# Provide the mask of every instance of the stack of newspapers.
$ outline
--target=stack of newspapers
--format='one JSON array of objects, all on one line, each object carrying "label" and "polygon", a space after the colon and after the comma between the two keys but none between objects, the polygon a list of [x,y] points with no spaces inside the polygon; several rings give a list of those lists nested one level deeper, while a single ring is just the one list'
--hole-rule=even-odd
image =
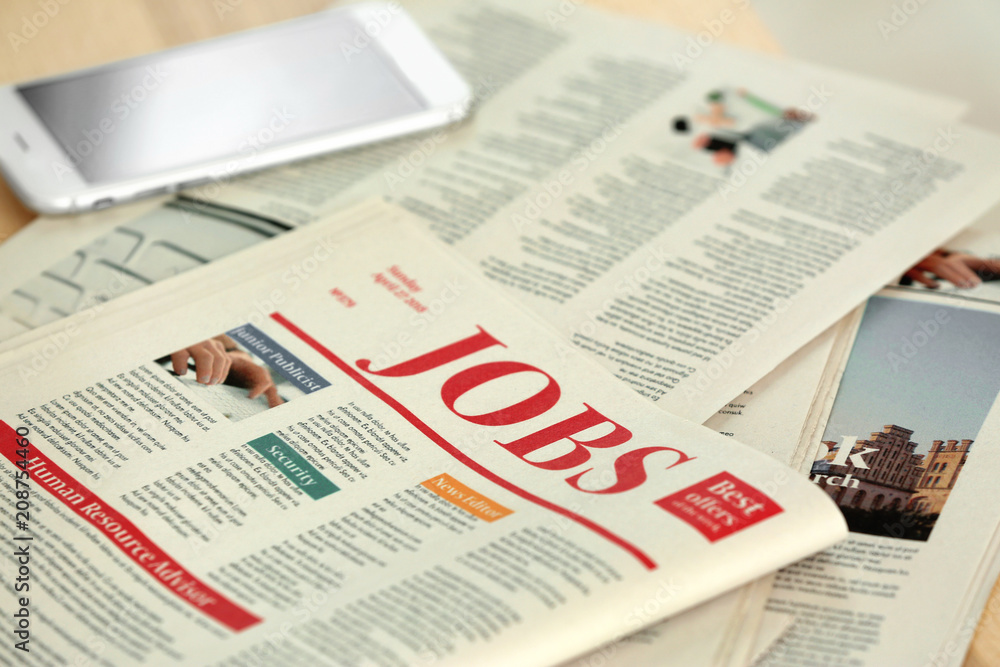
[{"label": "stack of newspapers", "polygon": [[70,219],[42,217],[0,246],[0,459],[7,535],[3,564],[4,664],[406,665],[960,665],[1000,565],[997,544],[1000,521],[1000,287],[1000,226],[983,217],[1000,197],[1000,139],[960,123],[961,103],[842,73],[716,44],[706,50],[686,34],[567,3],[431,1],[409,9],[476,91],[476,114],[445,129],[236,178],[222,176],[196,190]]}]

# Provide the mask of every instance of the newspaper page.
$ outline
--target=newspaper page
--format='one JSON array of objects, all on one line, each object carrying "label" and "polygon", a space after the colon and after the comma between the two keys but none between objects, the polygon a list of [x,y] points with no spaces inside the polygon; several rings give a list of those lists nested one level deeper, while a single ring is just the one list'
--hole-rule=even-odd
[{"label": "newspaper page", "polygon": [[837,340],[837,335],[843,325],[838,323],[795,352],[765,377],[721,408],[704,425],[770,455],[777,460],[793,466],[813,406],[822,389],[824,374]]},{"label": "newspaper page", "polygon": [[[493,164],[522,177],[516,188],[526,191],[531,185],[531,174],[559,173],[543,159],[524,164],[530,156],[514,148],[525,143],[564,141],[564,127],[600,141],[604,133],[587,135],[603,112],[600,106],[586,106],[592,90],[601,91],[600,103],[619,95],[623,85],[630,100],[642,95],[649,82],[641,78],[614,78],[622,72],[639,71],[629,65],[622,44],[637,44],[633,51],[642,66],[645,51],[658,55],[659,65],[676,63],[678,54],[690,54],[688,35],[667,44],[657,28],[643,42],[635,41],[637,24],[581,11],[570,16],[538,10],[514,12],[510,8],[483,5],[476,9],[453,8],[446,21],[435,17],[434,37],[476,85],[481,106],[478,118],[454,131],[315,161],[238,182],[223,176],[197,194],[202,198],[213,197],[211,204],[184,196],[164,207],[148,208],[122,224],[109,224],[110,217],[93,216],[72,226],[72,235],[63,232],[62,221],[44,220],[29,229],[41,243],[42,252],[33,252],[24,233],[7,245],[9,261],[0,264],[0,275],[11,275],[10,285],[21,285],[5,299],[12,334],[49,321],[88,303],[100,310],[106,300],[273,236],[372,190],[394,195],[420,196],[424,183],[412,175],[429,173],[436,158],[472,151],[477,167]],[[940,116],[955,115],[954,107],[902,91],[892,101]],[[517,38],[521,54],[536,53],[537,58],[513,73],[496,74],[501,55]],[[25,285],[12,279],[29,274],[20,269],[28,262],[41,269],[36,257],[53,255],[65,258]],[[528,47],[553,28],[559,35],[559,44],[540,54]],[[61,329],[46,350],[60,349],[73,334]],[[575,115],[560,115],[558,126],[541,122],[556,111],[572,108]],[[812,77],[837,89],[844,88],[833,74]],[[544,95],[559,81],[560,98],[551,101]],[[601,58],[617,64],[617,69],[590,66]],[[483,142],[473,142],[485,126],[494,133]],[[537,100],[531,114],[524,114],[524,100]],[[72,246],[70,241],[89,234],[89,243]],[[618,26],[617,37],[609,37],[608,25]],[[600,151],[587,151],[597,157],[594,169],[600,169]],[[788,66],[761,61],[764,69]],[[741,53],[732,53],[732,59],[754,58]],[[863,82],[851,79],[849,87],[858,88]],[[681,71],[688,68],[687,55],[683,56]],[[659,90],[653,96],[665,96],[670,90]],[[549,53],[565,53],[556,59]]]},{"label": "newspaper page", "polygon": [[[789,357],[763,379],[734,399],[705,422],[705,426],[789,464],[801,457],[799,443],[809,425],[812,407],[829,382],[824,373],[835,350],[844,344],[838,336],[842,329],[857,323],[848,318],[825,332]],[[715,622],[708,614],[715,602],[682,615],[684,624],[672,619],[607,646],[573,663],[573,667],[588,667],[643,664],[652,664],[665,655],[671,655],[678,664],[695,665],[696,656],[678,655],[679,647],[686,647],[695,652],[697,648],[674,637],[697,631],[697,624]],[[770,647],[791,625],[794,613],[769,607],[761,618],[762,626],[756,643],[733,650],[733,658],[739,657],[743,660],[732,664],[749,664],[747,654],[757,659],[766,654]],[[766,597],[771,592],[772,580],[768,578],[756,584]],[[753,638],[756,633],[747,632],[740,635],[743,641]],[[754,595],[751,591],[744,589],[743,594]]]},{"label": "newspaper page", "polygon": [[[798,467],[808,456],[807,471],[816,457],[816,443],[823,440],[827,422],[863,308],[790,357],[769,375],[731,402],[706,422],[707,426]],[[912,290],[933,290],[943,297],[942,303],[985,302],[1000,303],[1000,216],[993,210],[919,264],[904,280]],[[981,560],[970,559],[962,582],[955,585],[951,593],[959,611],[955,621],[935,627],[936,639],[943,648],[920,664],[936,665],[961,664],[992,583],[1000,575],[996,528],[986,523],[975,528],[977,540],[990,541]],[[885,615],[902,613],[909,619],[917,612],[901,605]],[[800,638],[795,648],[812,648],[815,637]],[[808,653],[794,653],[787,662],[808,661]],[[773,655],[759,665],[785,664]],[[841,654],[829,651],[822,656],[827,661],[839,659]],[[817,645],[832,639],[828,632],[818,634]],[[786,605],[771,604],[770,611],[795,609]],[[935,607],[940,601],[932,598],[923,609]],[[864,611],[866,602],[858,600],[855,611]],[[863,664],[881,664],[882,657]],[[805,417],[811,405],[816,413]],[[914,345],[923,341],[919,334]],[[851,664],[848,656],[843,664]]]},{"label": "newspaper page", "polygon": [[[779,572],[768,608],[796,613],[795,626],[757,665],[847,664],[856,665],[912,664],[940,666],[961,664],[997,569],[997,529],[1000,524],[1000,499],[994,482],[1000,459],[993,441],[1000,437],[1000,343],[996,335],[1000,322],[996,258],[1000,245],[985,248],[971,243],[951,261],[966,266],[981,284],[959,291],[943,286],[938,290],[892,287],[869,299],[859,323],[846,334],[850,354],[833,355],[830,373],[839,378],[821,428],[809,440],[813,454],[804,466],[813,482],[828,492],[842,510],[852,534],[849,540]],[[981,232],[968,238],[995,243],[997,235]],[[923,276],[941,282],[947,268]]]},{"label": "newspaper page", "polygon": [[320,224],[172,282],[118,300],[97,320],[82,312],[66,322],[81,328],[79,339],[38,369],[32,363],[44,342],[0,355],[3,469],[4,513],[14,530],[4,566],[24,587],[2,592],[21,634],[2,648],[8,657],[54,662],[246,664],[370,663],[554,664],[686,609],[837,541],[844,522],[825,494],[803,479],[777,481],[785,467],[754,451],[645,402],[406,224],[403,213],[375,203],[351,216],[364,226],[336,236]]},{"label": "newspaper page", "polygon": [[[907,128],[897,114],[850,119],[856,105],[837,106],[833,99],[821,110],[833,133],[825,133],[820,117],[760,163],[740,163],[751,178],[732,164],[733,153],[707,155],[700,144],[722,146],[707,134],[681,143],[664,121],[688,110],[692,115],[717,88],[706,82],[684,88],[689,96],[682,104],[674,95],[629,122],[630,130],[602,144],[601,168],[592,168],[586,158],[495,214],[503,225],[479,227],[458,246],[489,276],[505,284],[582,348],[596,356],[621,379],[673,412],[700,422],[848,311],[992,204],[994,171],[977,133],[969,129],[968,141],[932,161],[936,169],[950,163],[950,176],[906,175],[900,170],[940,137],[943,127]],[[770,99],[796,99],[790,76],[771,86]],[[769,85],[749,72],[737,73],[753,90]],[[886,208],[884,192],[906,190],[911,194]],[[977,206],[958,212],[954,205],[972,199]],[[751,103],[737,92],[733,94],[746,110]],[[417,211],[417,204],[404,198],[399,201]],[[943,230],[942,220],[956,225]]]},{"label": "newspaper page", "polygon": [[[540,0],[472,1],[426,0],[404,4],[472,86],[480,106],[474,118],[457,133],[436,133],[415,142],[386,145],[382,151],[360,151],[345,162],[333,156],[261,173],[257,179],[218,179],[199,192],[199,197],[305,222],[355,196],[405,196],[415,193],[441,193],[442,182],[450,183],[452,211],[421,210],[442,238],[456,241],[506,203],[539,184],[542,177],[570,165],[575,154],[606,135],[610,123],[624,125],[639,112],[672,93],[678,83],[703,69],[710,53],[732,63],[743,60],[751,67],[795,69],[839,94],[846,89],[899,112],[942,120],[958,118],[967,105],[953,98],[916,92],[901,86],[800,63],[794,65],[750,51],[726,47],[720,37],[750,11],[749,3],[736,1],[733,8],[705,21],[709,33],[693,35],[570,2]],[[430,189],[412,182],[414,175],[428,176]],[[464,168],[456,170],[453,161],[462,155]]]},{"label": "newspaper page", "polygon": [[[938,120],[955,106],[891,88],[892,94],[865,80],[715,45],[692,56],[687,34],[578,8],[563,17],[542,5],[432,4],[422,18],[434,38],[476,87],[482,103],[476,117],[452,131],[307,162],[238,181],[220,179],[195,194],[209,203],[183,197],[137,221],[112,230],[0,298],[11,334],[258,242],[374,190],[388,195],[420,216],[434,233],[480,263],[485,274],[507,285],[640,391],[655,400],[670,397],[667,408],[701,421],[807,339],[818,291],[836,288],[841,304],[818,313],[844,312],[888,277],[873,277],[892,263],[914,261],[968,215],[954,208],[931,229],[913,224],[916,212],[939,221],[936,208],[947,195],[976,210],[985,191],[971,151],[989,151],[989,140]],[[683,303],[661,299],[655,284],[679,281]],[[899,122],[904,106],[937,120],[928,124]],[[689,322],[691,299],[714,306],[694,309],[728,325],[697,317]],[[629,320],[652,308],[661,325]],[[897,229],[911,224],[905,244],[880,227]],[[736,279],[743,311],[730,303]],[[860,179],[876,189],[870,192],[846,185]],[[839,274],[850,273],[853,289],[843,289]],[[892,239],[894,253],[874,260]],[[704,283],[714,275],[730,276],[713,286]],[[210,236],[192,245],[194,230]],[[828,167],[843,178],[832,182]]]},{"label": "newspaper page", "polygon": [[[486,275],[505,284],[649,398],[669,400],[667,409],[700,420],[775,365],[786,354],[767,318],[788,301],[818,302],[807,285],[831,266],[841,273],[837,291],[844,312],[921,255],[902,243],[933,219],[938,242],[950,233],[938,226],[947,197],[967,198],[957,190],[929,206],[917,206],[943,179],[928,187],[925,153],[934,141],[956,158],[945,124],[903,129],[898,106],[882,104],[862,82],[719,47],[692,58],[687,36],[576,11],[554,23],[592,34],[586,53],[569,47],[552,56],[546,64],[561,63],[558,77],[548,77],[544,90],[527,79],[500,91],[476,121],[484,128],[468,142],[443,146],[428,157],[418,152],[382,174],[392,199],[427,219],[432,231],[478,261]],[[787,303],[804,317],[779,317],[800,345],[823,329],[814,325],[819,313]],[[841,289],[842,283],[857,284],[856,264],[872,264],[881,276],[863,289]],[[762,298],[762,313],[747,313],[730,302],[748,288]],[[769,365],[743,377],[730,367],[733,356],[747,356],[736,366]],[[867,252],[890,237],[901,237],[893,239],[894,256]],[[902,200],[890,190],[907,191],[909,182],[920,195]],[[708,321],[707,310],[718,320],[744,322],[733,329]],[[593,44],[611,46],[609,53],[595,54]],[[426,170],[415,171],[411,162],[427,160]],[[730,218],[721,229],[703,222]],[[789,248],[811,248],[812,256]],[[903,175],[904,168],[925,173]]]},{"label": "newspaper page", "polygon": [[[767,650],[789,627],[793,619],[792,615],[771,611],[757,612],[765,605],[771,586],[771,577],[769,576],[667,620],[616,640],[565,665],[565,667],[628,667],[638,665],[674,664],[686,667],[700,664],[743,666],[749,665],[755,657]],[[719,620],[732,616],[734,607],[741,622],[726,628]],[[651,597],[641,613],[654,610],[658,603]],[[709,641],[691,639],[696,638],[709,638]]]},{"label": "newspaper page", "polygon": [[[705,422],[706,426],[785,463],[793,461],[816,393],[820,391],[823,376],[837,337],[839,325],[825,332],[792,355],[764,378],[728,404]],[[709,657],[717,662],[728,657],[732,665],[745,665],[765,654],[790,626],[795,616],[789,612],[767,609],[757,620],[761,624],[756,632],[751,630],[757,608],[752,600],[762,594],[766,600],[771,590],[772,578],[768,577],[722,599],[718,600],[608,645],[574,662],[571,667],[609,667],[656,663],[667,655],[677,664],[694,665],[705,659],[703,648],[683,638],[700,633],[699,627],[717,626],[721,605],[727,603],[740,610],[742,632],[732,645],[720,636],[718,653]],[[746,596],[744,604],[740,605],[736,595]]]}]

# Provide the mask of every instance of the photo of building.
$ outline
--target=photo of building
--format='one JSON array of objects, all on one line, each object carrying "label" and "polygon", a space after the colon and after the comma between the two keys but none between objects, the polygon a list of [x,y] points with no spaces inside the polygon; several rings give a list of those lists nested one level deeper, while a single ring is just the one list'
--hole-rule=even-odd
[{"label": "photo of building", "polygon": [[[840,507],[854,511],[908,513],[925,517],[930,527],[940,513],[966,462],[973,440],[934,440],[927,454],[914,453],[919,444],[911,439],[914,431],[889,423],[865,440],[847,438],[841,443],[826,439],[827,454],[812,465],[812,481],[823,487]],[[851,451],[843,451],[849,444]]]},{"label": "photo of building", "polygon": [[915,511],[927,514],[939,514],[965,465],[973,441],[969,439],[958,440],[950,440],[946,443],[940,440],[934,440],[930,452],[925,458],[925,473],[907,507]]},{"label": "photo of building", "polygon": [[994,353],[998,319],[996,314],[890,297],[873,297],[868,302],[811,468],[811,480],[825,490],[840,507],[852,532],[909,540],[927,540],[952,491],[958,486],[974,441],[1000,388],[1000,361]]}]

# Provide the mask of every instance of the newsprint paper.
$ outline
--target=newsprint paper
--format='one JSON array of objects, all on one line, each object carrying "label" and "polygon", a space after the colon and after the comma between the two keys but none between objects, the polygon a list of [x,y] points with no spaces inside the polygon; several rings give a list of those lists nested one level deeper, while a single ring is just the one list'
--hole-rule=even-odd
[{"label": "newsprint paper", "polygon": [[211,183],[131,219],[45,220],[0,247],[0,280],[10,291],[0,295],[0,336],[12,335],[166,278],[295,228],[364,196],[384,195],[419,217],[424,228],[452,246],[634,389],[679,415],[701,422],[993,203],[1000,192],[1000,174],[991,168],[1000,140],[952,121],[952,106],[892,86],[716,44],[692,56],[688,35],[625,18],[561,4],[444,1],[415,4],[414,14],[476,90],[476,115],[453,129],[303,162],[238,180],[222,173]]},{"label": "newsprint paper", "polygon": [[[872,297],[850,326],[841,332],[842,343],[833,354],[815,408],[819,415],[801,439],[803,471],[839,505],[851,532],[849,539],[818,555],[780,571],[768,608],[796,614],[794,628],[757,663],[758,667],[788,667],[805,664],[961,666],[992,583],[999,573],[997,533],[1000,522],[1000,493],[995,482],[1000,466],[1000,337],[999,243],[995,225],[966,233],[940,252],[979,276],[961,288],[943,284],[937,289],[893,286]],[[938,265],[936,275],[952,275]]]},{"label": "newsprint paper", "polygon": [[23,643],[2,645],[7,662],[29,656],[40,664],[341,664],[544,665],[566,660],[679,612],[833,544],[844,535],[843,518],[825,493],[769,457],[695,424],[673,417],[631,391],[402,220],[409,215],[376,202],[350,214],[359,227],[321,224],[109,305],[100,319],[85,311],[60,324],[78,330],[76,342],[37,367],[44,339],[0,356],[0,443],[5,519],[15,529],[3,565],[21,587],[2,591]]}]

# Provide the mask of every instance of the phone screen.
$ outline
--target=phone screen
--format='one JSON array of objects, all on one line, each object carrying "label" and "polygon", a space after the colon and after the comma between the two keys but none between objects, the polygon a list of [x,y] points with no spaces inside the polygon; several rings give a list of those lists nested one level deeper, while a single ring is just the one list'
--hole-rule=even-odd
[{"label": "phone screen", "polygon": [[428,107],[359,24],[342,13],[322,15],[219,42],[208,42],[115,64],[69,78],[21,87],[17,90],[65,152],[67,161],[90,183],[108,183],[221,159],[235,160],[243,168],[251,168],[257,151],[421,110]]}]

